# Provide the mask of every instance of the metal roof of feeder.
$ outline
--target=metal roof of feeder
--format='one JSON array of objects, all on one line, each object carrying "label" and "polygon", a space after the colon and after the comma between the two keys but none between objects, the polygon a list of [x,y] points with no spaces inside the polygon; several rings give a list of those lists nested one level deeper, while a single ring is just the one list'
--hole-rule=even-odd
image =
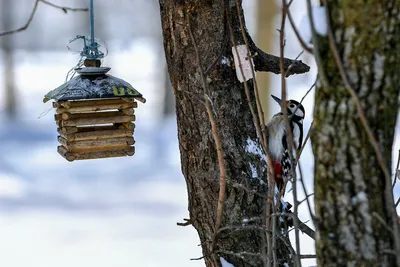
[{"label": "metal roof of feeder", "polygon": [[128,82],[105,73],[110,70],[110,68],[100,67],[84,67],[76,70],[80,75],[72,79],[46,94],[42,102],[46,102],[52,99],[56,101],[80,100],[89,99],[118,98],[134,98],[143,102],[144,99],[142,94],[132,87]]}]

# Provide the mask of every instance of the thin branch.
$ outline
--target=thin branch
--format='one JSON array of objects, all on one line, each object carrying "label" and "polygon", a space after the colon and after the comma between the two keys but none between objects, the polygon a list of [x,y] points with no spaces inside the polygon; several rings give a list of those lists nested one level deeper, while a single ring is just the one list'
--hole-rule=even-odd
[{"label": "thin branch", "polygon": [[318,68],[321,81],[321,82],[327,89],[329,84],[325,74],[322,70],[323,69],[322,58],[319,52],[319,44],[317,34],[315,27],[314,19],[312,13],[312,11],[311,0],[306,0],[307,6],[307,11],[310,24],[311,28],[313,47],[313,52],[316,64]]},{"label": "thin branch", "polygon": [[400,201],[400,196],[396,202],[395,207],[396,209],[398,205],[399,205]]},{"label": "thin branch", "polygon": [[196,258],[190,258],[191,261],[195,261],[204,259],[206,256],[207,255],[203,255],[203,256]]},{"label": "thin branch", "polygon": [[178,226],[188,226],[192,224],[190,219],[183,218],[185,219],[182,220],[186,221],[182,223],[178,222],[177,223]]},{"label": "thin branch", "polygon": [[312,196],[314,196],[314,193],[311,193],[307,195],[306,196],[303,200],[299,201],[299,205],[300,205],[304,202],[308,200],[306,199]]},{"label": "thin branch", "polygon": [[237,14],[239,18],[239,21],[242,35],[246,46],[247,52],[247,56],[250,63],[251,72],[252,72],[253,83],[254,87],[253,88],[256,98],[256,102],[258,114],[259,123],[261,127],[262,136],[261,137],[262,142],[263,142],[266,149],[267,154],[268,154],[268,150],[266,141],[267,141],[266,133],[264,125],[265,124],[264,113],[261,104],[258,87],[257,81],[253,64],[251,59],[252,57],[250,49],[248,40],[247,39],[242,16],[241,12],[240,1],[236,0],[236,4]]},{"label": "thin branch", "polygon": [[305,139],[300,150],[298,151],[296,159],[296,165],[299,160],[302,153],[309,139],[313,129],[314,123],[314,121],[312,121]]},{"label": "thin branch", "polygon": [[316,255],[312,254],[303,254],[305,255],[300,255],[300,258],[303,259],[315,259],[316,257]]},{"label": "thin branch", "polygon": [[36,0],[34,4],[34,6],[28,19],[28,20],[25,25],[17,29],[3,32],[0,33],[0,36],[4,36],[7,35],[12,34],[26,30],[29,26],[34,17],[35,14],[40,0]]},{"label": "thin branch", "polygon": [[78,12],[86,12],[90,10],[87,8],[73,8],[62,6],[57,5],[45,0],[38,0],[41,1],[43,3],[55,8],[60,9],[65,13],[69,12],[67,11]]},{"label": "thin branch", "polygon": [[[310,92],[316,85],[318,78],[316,78],[316,80],[314,82],[303,97],[302,98],[300,101],[300,105],[301,104]],[[295,111],[296,111],[298,107],[297,107]]]},{"label": "thin branch", "polygon": [[286,72],[285,76],[288,77],[290,76],[290,71],[296,63],[297,61],[298,63],[298,59],[304,52],[304,51],[303,49],[295,59],[294,59],[292,64],[290,64],[286,70]]},{"label": "thin branch", "polygon": [[[205,75],[201,64],[200,55],[197,44],[192,31],[190,17],[188,13],[187,19],[188,29],[191,40],[195,51],[196,59],[198,66],[201,80],[203,88],[205,91],[204,97],[205,99],[206,108],[210,121],[211,125],[212,133],[216,146],[220,174],[219,181],[219,192],[217,208],[217,216],[215,224],[214,235],[212,245],[212,251],[214,251],[216,247],[216,235],[222,223],[225,196],[227,175],[226,170],[223,153],[222,147],[222,143],[218,133],[219,132],[212,106],[212,103],[209,96],[210,92],[207,84]],[[215,256],[213,261],[217,261]]]},{"label": "thin branch", "polygon": [[58,6],[47,1],[43,0],[36,0],[34,4],[33,8],[29,17],[26,23],[21,27],[17,29],[8,31],[0,32],[0,36],[3,36],[12,34],[20,32],[26,30],[30,25],[36,13],[39,2],[52,6],[56,8],[62,9],[65,13],[68,11],[88,11],[88,9],[86,8],[74,8],[64,7]]},{"label": "thin branch", "polygon": [[[392,189],[394,188],[399,175],[400,169],[399,171],[400,161],[400,151],[399,149],[398,158],[397,164],[396,166],[394,179],[392,187]],[[396,206],[397,208],[397,205]]]},{"label": "thin branch", "polygon": [[272,247],[271,247],[273,259],[273,267],[277,267],[278,265],[278,261],[276,251],[276,240],[277,222],[277,216],[276,218],[275,216],[271,218],[272,222]]},{"label": "thin branch", "polygon": [[303,40],[298,29],[295,24],[292,16],[290,10],[289,5],[292,3],[289,3],[288,7],[287,5],[287,13],[289,20],[290,23],[295,34],[303,49],[308,52],[312,54],[313,54],[312,48]]},{"label": "thin branch", "polygon": [[286,19],[286,14],[287,9],[286,0],[282,0],[282,14],[280,31],[280,64],[281,72],[282,94],[282,102],[283,104],[282,109],[283,115],[285,119],[285,123],[287,136],[286,137],[288,145],[289,155],[292,167],[293,187],[294,209],[294,213],[295,217],[294,221],[295,237],[296,249],[295,266],[301,266],[300,256],[300,249],[299,226],[299,221],[297,217],[298,211],[297,187],[296,172],[294,166],[295,161],[294,161],[292,153],[294,145],[293,137],[292,133],[290,129],[290,125],[286,105],[286,78],[284,66],[284,51],[285,43],[284,34]]},{"label": "thin branch", "polygon": [[305,182],[304,182],[302,169],[299,161],[298,163],[298,167],[300,176],[300,180],[304,193],[306,196],[306,201],[309,213],[314,223],[315,223],[315,217],[312,211],[306,186],[305,187]]},{"label": "thin branch", "polygon": [[[249,107],[253,119],[253,123],[256,129],[257,136],[260,141],[265,155],[267,155],[267,160],[268,166],[272,166],[272,162],[271,158],[268,153],[269,153],[267,146],[265,131],[261,130],[261,123],[264,123],[264,121],[260,122],[256,113],[251,102],[250,94],[250,90],[248,86],[247,81],[243,81],[247,103]],[[267,229],[270,229],[270,222],[269,218],[270,210],[270,203],[272,195],[273,190],[272,183],[273,185],[272,179],[274,172],[273,168],[268,168],[267,174],[268,186],[267,213],[266,211],[266,225]],[[237,48],[236,42],[233,31],[231,23],[230,9],[227,9],[226,12],[228,19],[228,25],[230,33],[231,41],[233,47],[238,59],[238,63],[239,67],[242,77],[245,77],[240,57]],[[268,246],[268,253],[271,248],[271,242],[269,234],[266,235]],[[248,60],[250,60],[249,49],[247,45],[248,56]],[[254,76],[254,69],[252,72],[253,80],[256,80]],[[264,261],[264,265],[269,266],[270,260],[266,264]],[[243,27],[241,27],[242,35],[246,33],[243,32]],[[240,6],[240,3],[236,2],[236,6]],[[271,255],[267,255],[267,258],[271,258]],[[238,14],[240,18],[240,11]],[[262,127],[265,128],[265,126]]]},{"label": "thin branch", "polygon": [[387,230],[388,231],[393,234],[394,234],[393,228],[392,230],[389,226],[388,227],[387,221],[384,220],[378,213],[374,211],[373,213],[372,211],[372,216],[376,218],[382,226],[384,226]]}]

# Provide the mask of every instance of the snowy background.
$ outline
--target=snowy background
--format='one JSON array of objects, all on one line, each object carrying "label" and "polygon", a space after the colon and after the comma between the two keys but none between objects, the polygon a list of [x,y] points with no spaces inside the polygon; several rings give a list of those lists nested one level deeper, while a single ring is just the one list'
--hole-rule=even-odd
[{"label": "snowy background", "polygon": [[[79,55],[70,52],[65,48],[69,40],[78,34],[89,33],[87,14],[70,12],[68,15],[40,3],[36,16],[28,30],[11,37],[15,44],[15,66],[14,71],[18,101],[18,115],[16,120],[9,120],[4,115],[4,82],[0,82],[0,266],[15,267],[30,266],[35,267],[72,266],[123,267],[127,266],[176,267],[182,266],[193,267],[204,266],[204,261],[189,261],[202,255],[196,231],[191,227],[177,227],[176,222],[188,217],[186,186],[180,170],[180,160],[177,139],[175,115],[166,118],[162,113],[164,74],[161,33],[157,0],[118,1],[118,6],[109,1],[94,0],[105,19],[97,23],[96,37],[107,41],[109,54],[102,65],[112,67],[110,73],[129,82],[147,98],[147,104],[138,104],[135,135],[136,153],[133,157],[101,160],[67,162],[57,154],[56,128],[50,103],[42,104],[43,95],[63,83],[68,70],[76,64]],[[311,57],[305,54],[300,58],[313,68],[309,74],[288,78],[289,98],[300,99],[315,80],[315,66]],[[309,192],[312,192],[312,179],[313,163],[310,146],[307,146],[302,156],[302,165]],[[31,10],[31,5],[18,5],[28,0],[13,1],[18,8],[14,8],[14,28],[24,24]],[[295,58],[302,50],[288,26],[286,57]],[[254,32],[255,22],[255,0],[243,0],[250,32]],[[313,92],[303,102],[306,109],[305,131],[309,128],[312,118]],[[295,21],[299,24],[305,12],[305,1],[298,0],[293,3]],[[313,240],[302,234],[302,254],[314,253]],[[280,76],[272,76],[271,92],[280,96]],[[84,1],[73,1],[53,0],[56,4],[80,7]],[[306,206],[302,205],[300,209],[300,217],[304,222],[310,219]],[[277,31],[274,37],[275,55],[279,48]],[[304,260],[304,266],[315,265],[315,260]],[[1,81],[6,66],[0,61]],[[278,112],[279,107],[271,103],[271,112]],[[291,203],[291,193],[287,193],[285,199]],[[398,151],[399,143],[393,151]]]}]

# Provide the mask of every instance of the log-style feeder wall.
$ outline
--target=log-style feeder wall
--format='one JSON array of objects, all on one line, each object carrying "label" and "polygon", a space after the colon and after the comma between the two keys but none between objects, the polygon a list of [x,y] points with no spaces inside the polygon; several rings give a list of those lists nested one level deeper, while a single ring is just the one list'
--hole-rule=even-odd
[{"label": "log-style feeder wall", "polygon": [[59,133],[58,140],[61,145],[58,148],[58,153],[69,161],[113,157],[132,156],[135,152],[133,133],[135,125],[134,123],[135,119],[134,110],[137,106],[137,102],[132,98],[115,98],[114,99],[86,100],[53,102],[53,106],[56,110],[55,118]]},{"label": "log-style feeder wall", "polygon": [[115,157],[132,156],[135,152],[134,141],[133,137],[136,119],[134,110],[138,106],[136,100],[145,103],[146,99],[126,81],[107,74],[110,68],[106,67],[99,67],[100,60],[85,60],[85,67],[75,69],[78,75],[45,95],[43,101],[54,100],[53,106],[56,110],[55,119],[58,129],[58,141],[61,145],[57,149],[58,153],[68,161]]}]

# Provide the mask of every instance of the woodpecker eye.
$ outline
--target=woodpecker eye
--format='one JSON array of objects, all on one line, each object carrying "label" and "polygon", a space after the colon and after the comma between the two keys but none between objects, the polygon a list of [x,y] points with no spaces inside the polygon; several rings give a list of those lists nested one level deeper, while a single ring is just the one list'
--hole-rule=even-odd
[{"label": "woodpecker eye", "polygon": [[295,104],[292,103],[288,106],[291,108],[295,108]]}]

